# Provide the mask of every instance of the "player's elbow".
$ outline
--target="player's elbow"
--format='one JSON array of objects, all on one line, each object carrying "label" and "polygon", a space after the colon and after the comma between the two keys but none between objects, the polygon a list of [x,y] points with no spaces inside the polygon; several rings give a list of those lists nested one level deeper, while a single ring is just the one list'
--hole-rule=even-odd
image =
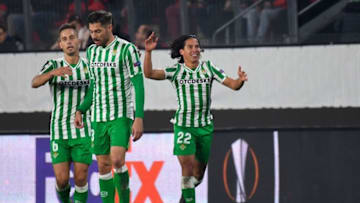
[{"label": "player's elbow", "polygon": [[144,75],[146,78],[150,78],[151,76],[151,72],[147,71],[144,71]]},{"label": "player's elbow", "polygon": [[237,91],[241,89],[244,84],[243,80],[241,83],[239,83],[235,84],[233,90]]},{"label": "player's elbow", "polygon": [[37,80],[32,80],[31,85],[32,88],[38,88],[40,85],[35,81]]}]

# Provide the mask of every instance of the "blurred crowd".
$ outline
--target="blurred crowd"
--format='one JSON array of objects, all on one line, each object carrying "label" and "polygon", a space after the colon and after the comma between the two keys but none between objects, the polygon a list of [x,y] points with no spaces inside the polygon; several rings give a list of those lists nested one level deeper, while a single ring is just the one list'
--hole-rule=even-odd
[{"label": "blurred crowd", "polygon": [[[81,48],[85,49],[92,42],[88,32],[86,19],[89,13],[96,10],[106,10],[112,12],[114,19],[114,33],[121,37],[132,41],[140,47],[144,47],[142,42],[152,30],[161,38],[160,47],[167,48],[170,41],[174,39],[181,34],[188,33],[196,34],[201,40],[203,45],[217,45],[226,44],[237,45],[262,44],[270,42],[283,41],[288,32],[287,0],[185,0],[183,5],[181,0],[142,0],[130,1],[133,5],[127,5],[125,0],[81,0],[77,6],[75,0],[29,0],[30,20],[32,33],[26,38],[26,24],[22,1],[6,0],[0,0],[0,51],[43,50],[58,50],[57,39],[57,30],[60,25],[66,22],[74,24],[78,30],[81,41]],[[234,17],[238,17],[232,24],[225,29],[217,32],[219,28]],[[318,0],[301,0],[298,6],[302,8]],[[32,43],[33,47],[27,47],[26,39]],[[187,17],[182,16],[185,12]],[[183,23],[184,18],[187,22]]]}]

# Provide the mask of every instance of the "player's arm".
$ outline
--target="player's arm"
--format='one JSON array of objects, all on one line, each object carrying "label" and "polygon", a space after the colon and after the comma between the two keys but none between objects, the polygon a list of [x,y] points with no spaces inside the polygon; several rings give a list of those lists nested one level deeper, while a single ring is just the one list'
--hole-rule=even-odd
[{"label": "player's arm", "polygon": [[37,88],[43,85],[53,78],[55,76],[60,76],[64,77],[66,75],[72,75],[72,71],[70,67],[59,67],[61,68],[57,68],[50,71],[41,73],[33,78],[32,81],[32,88]]},{"label": "player's arm", "polygon": [[134,45],[130,45],[128,49],[125,53],[125,59],[124,57],[126,68],[127,68],[129,73],[130,73],[130,80],[134,88],[135,96],[135,119],[132,128],[133,141],[136,141],[141,138],[141,137],[143,133],[143,128],[144,106],[144,84],[143,77],[140,60],[138,52],[135,46]]},{"label": "player's arm", "polygon": [[83,123],[82,114],[89,110],[92,104],[94,87],[94,80],[92,79],[91,78],[89,87],[86,93],[84,99],[77,108],[77,110],[75,114],[75,119],[74,124],[76,128],[83,128]]},{"label": "player's arm", "polygon": [[164,70],[157,70],[152,68],[152,65],[151,52],[156,48],[158,40],[158,37],[155,36],[154,31],[145,41],[145,50],[144,69],[144,74],[146,78],[148,78],[156,80],[164,80],[165,78],[165,74]]},{"label": "player's arm", "polygon": [[242,71],[240,66],[239,65],[238,72],[238,77],[237,79],[233,79],[230,77],[225,77],[227,78],[223,81],[223,85],[224,85],[234,90],[239,90],[244,84],[244,82],[248,80],[247,75],[244,71]]}]

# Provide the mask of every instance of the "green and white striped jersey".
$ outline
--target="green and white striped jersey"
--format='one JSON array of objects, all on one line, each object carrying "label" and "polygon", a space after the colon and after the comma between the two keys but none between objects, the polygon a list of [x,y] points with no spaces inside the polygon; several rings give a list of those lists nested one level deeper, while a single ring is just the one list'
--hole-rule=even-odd
[{"label": "green and white striped jersey", "polygon": [[40,74],[46,73],[57,68],[68,66],[72,68],[72,75],[66,77],[54,76],[49,82],[51,95],[53,102],[53,106],[50,125],[50,130],[51,140],[57,140],[61,139],[65,140],[70,139],[76,139],[91,136],[90,116],[84,113],[84,128],[80,129],[75,128],[74,123],[76,109],[83,99],[90,83],[90,72],[89,72],[86,60],[81,58],[76,66],[68,64],[64,58],[60,58],[53,60],[48,60],[41,70]]},{"label": "green and white striped jersey", "polygon": [[174,119],[174,124],[185,127],[202,127],[210,124],[212,120],[212,116],[210,112],[211,100],[211,91],[213,80],[214,79],[221,83],[225,80],[226,76],[223,70],[220,69],[215,66],[209,61],[200,61],[199,66],[193,70],[180,63],[174,65],[174,66],[165,68],[165,75],[166,79],[170,80],[177,92],[178,107]]},{"label": "green and white striped jersey", "polygon": [[94,81],[94,88],[92,105],[91,110],[92,114],[91,121],[101,122],[110,121],[122,117],[126,117],[132,119],[134,118],[134,111],[133,94],[132,90],[133,86],[130,80],[133,77],[138,74],[142,74],[141,65],[137,48],[131,43],[116,36],[115,37],[114,41],[104,48],[100,46],[92,45],[87,49],[87,56],[89,63],[91,74]]}]

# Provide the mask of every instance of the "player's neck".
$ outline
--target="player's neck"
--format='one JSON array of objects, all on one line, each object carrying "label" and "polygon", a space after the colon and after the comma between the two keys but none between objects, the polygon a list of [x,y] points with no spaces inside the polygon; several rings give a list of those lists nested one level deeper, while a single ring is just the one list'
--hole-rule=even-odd
[{"label": "player's neck", "polygon": [[69,56],[71,55],[65,55],[65,59],[67,63],[72,64],[77,64],[79,60],[80,56],[79,58],[79,54],[77,54],[73,55]]},{"label": "player's neck", "polygon": [[105,46],[106,47],[114,41],[115,37],[112,33],[111,35]]},{"label": "player's neck", "polygon": [[198,67],[199,63],[199,61],[194,62],[188,61],[190,62],[186,61],[188,62],[184,62],[186,66],[187,67],[191,69],[196,69]]}]

